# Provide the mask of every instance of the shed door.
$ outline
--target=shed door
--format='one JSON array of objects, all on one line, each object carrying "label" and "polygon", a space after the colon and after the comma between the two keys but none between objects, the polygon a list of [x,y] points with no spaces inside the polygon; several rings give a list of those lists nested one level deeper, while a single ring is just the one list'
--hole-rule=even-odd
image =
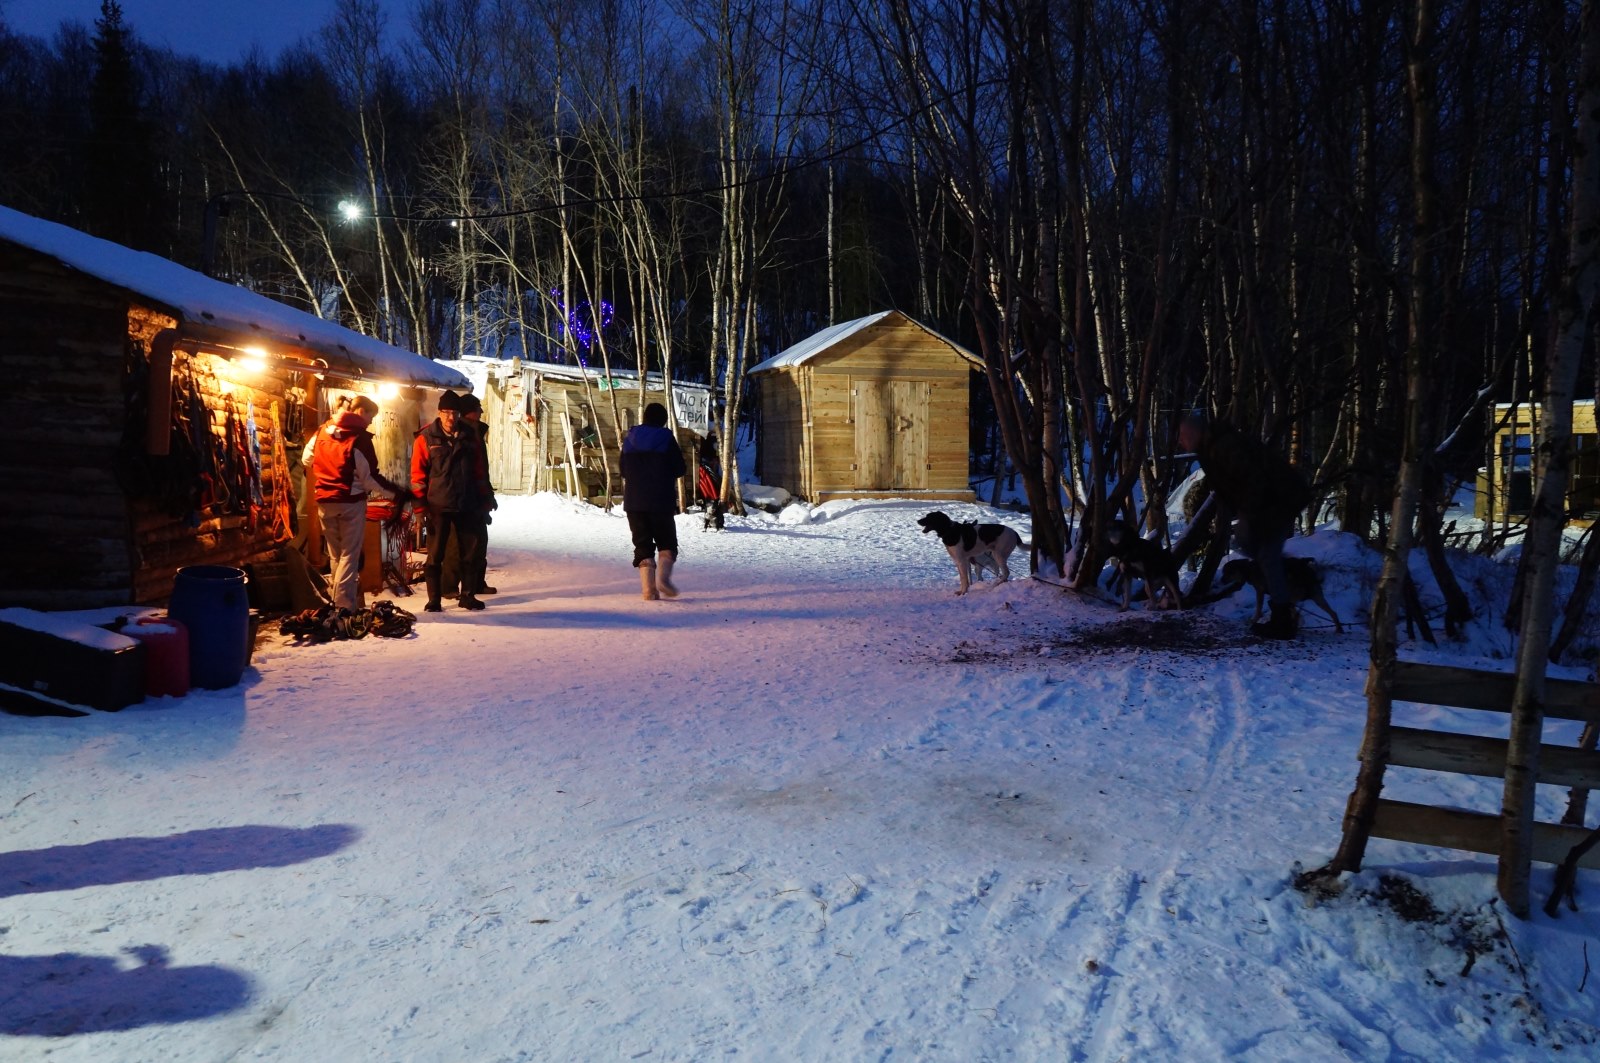
[{"label": "shed door", "polygon": [[852,382],[856,445],[857,488],[863,490],[926,490],[928,439],[927,420],[929,385],[924,381],[905,381],[858,379]]}]

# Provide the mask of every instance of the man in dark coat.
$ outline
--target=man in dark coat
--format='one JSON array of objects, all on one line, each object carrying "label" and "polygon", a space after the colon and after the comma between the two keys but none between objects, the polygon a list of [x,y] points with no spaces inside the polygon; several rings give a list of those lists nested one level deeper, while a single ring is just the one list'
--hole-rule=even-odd
[{"label": "man in dark coat", "polygon": [[[445,391],[438,403],[438,417],[417,435],[412,455],[412,491],[426,513],[429,551],[424,571],[428,595],[425,612],[441,611],[441,571],[446,549],[454,537],[461,559],[475,557],[486,534],[486,518],[494,500],[489,485],[485,451],[479,432],[461,417],[461,399],[453,391]],[[458,605],[469,610],[482,610],[485,604],[476,597],[476,588],[464,582]]]},{"label": "man in dark coat", "polygon": [[643,423],[629,430],[623,440],[620,463],[624,484],[623,502],[634,546],[633,565],[640,571],[641,595],[645,600],[676,597],[678,592],[670,577],[678,551],[675,517],[678,509],[677,482],[687,471],[681,448],[667,425],[667,410],[660,403],[650,403],[644,410]]},{"label": "man in dark coat", "polygon": [[[447,550],[442,567],[442,595],[446,598],[458,598],[464,586],[477,595],[491,595],[497,593],[497,588],[486,583],[487,559],[487,533],[480,540],[476,556],[463,560],[458,539]],[[488,466],[487,438],[489,429],[482,421],[482,403],[472,392],[458,395],[460,402],[460,419],[464,426],[476,429],[484,445],[484,465]],[[498,508],[491,483],[488,509],[492,511]],[[492,524],[492,516],[485,515],[485,524]]]},{"label": "man in dark coat", "polygon": [[1179,447],[1196,455],[1211,490],[1236,511],[1238,522],[1234,538],[1240,552],[1260,565],[1268,590],[1271,608],[1269,620],[1253,625],[1254,634],[1265,638],[1290,639],[1297,633],[1297,614],[1288,589],[1283,562],[1283,547],[1293,530],[1297,516],[1310,502],[1311,492],[1303,476],[1282,455],[1224,422],[1213,422],[1197,411],[1184,418],[1179,427]]}]

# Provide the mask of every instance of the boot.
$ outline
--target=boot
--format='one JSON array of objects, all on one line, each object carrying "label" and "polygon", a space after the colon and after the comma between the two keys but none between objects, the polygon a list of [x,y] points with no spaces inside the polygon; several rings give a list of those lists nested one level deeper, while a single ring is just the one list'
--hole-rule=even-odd
[{"label": "boot", "polygon": [[661,596],[669,599],[678,597],[678,590],[671,581],[671,574],[675,561],[676,555],[675,551],[659,551],[659,564],[656,579],[657,587]]},{"label": "boot", "polygon": [[644,560],[639,562],[637,566],[640,575],[641,591],[641,597],[645,600],[658,600],[660,596],[656,584],[656,563],[652,560]]},{"label": "boot", "polygon": [[469,593],[465,593],[459,596],[458,603],[460,607],[472,611],[481,610],[485,608],[485,604],[477,598],[474,594]]},{"label": "boot", "polygon": [[441,579],[438,572],[429,571],[424,573],[428,599],[424,607],[424,612],[440,612],[442,608],[440,597],[441,585]]},{"label": "boot", "polygon": [[1256,636],[1267,639],[1286,640],[1293,639],[1297,633],[1298,619],[1297,607],[1292,604],[1271,603],[1270,618],[1266,622],[1257,623],[1252,626],[1252,631]]}]

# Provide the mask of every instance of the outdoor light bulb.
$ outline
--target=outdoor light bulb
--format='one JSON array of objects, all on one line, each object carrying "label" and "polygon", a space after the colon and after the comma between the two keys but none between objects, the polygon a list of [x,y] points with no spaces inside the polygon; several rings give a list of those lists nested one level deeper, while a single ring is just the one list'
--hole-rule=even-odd
[{"label": "outdoor light bulb", "polygon": [[360,205],[352,201],[343,200],[338,203],[338,209],[346,221],[353,221],[359,219],[362,215],[362,209]]},{"label": "outdoor light bulb", "polygon": [[377,397],[384,400],[392,400],[398,397],[400,392],[400,388],[397,384],[390,382],[381,382],[377,388]]},{"label": "outdoor light bulb", "polygon": [[267,368],[267,364],[264,359],[256,356],[246,356],[238,360],[237,363],[241,368],[250,372],[262,372]]}]

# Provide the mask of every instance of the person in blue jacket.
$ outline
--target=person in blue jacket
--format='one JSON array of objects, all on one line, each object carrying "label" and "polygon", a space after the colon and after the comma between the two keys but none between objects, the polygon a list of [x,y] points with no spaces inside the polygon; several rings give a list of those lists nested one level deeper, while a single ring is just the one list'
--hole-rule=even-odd
[{"label": "person in blue jacket", "polygon": [[687,471],[681,448],[667,425],[668,413],[661,403],[649,403],[643,412],[643,423],[627,431],[622,444],[620,464],[624,484],[622,501],[634,545],[633,566],[639,569],[642,599],[675,598],[678,592],[670,577],[678,552],[675,518],[678,508],[677,482]]}]

